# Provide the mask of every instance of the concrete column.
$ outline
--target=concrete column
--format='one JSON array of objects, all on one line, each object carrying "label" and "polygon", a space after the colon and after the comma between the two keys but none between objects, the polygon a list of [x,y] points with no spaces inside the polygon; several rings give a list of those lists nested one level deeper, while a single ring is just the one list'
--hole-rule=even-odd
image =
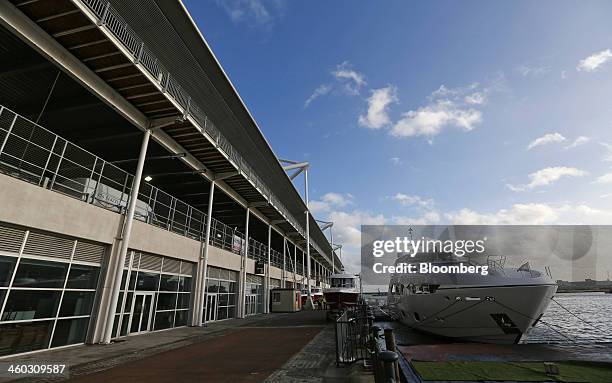
[{"label": "concrete column", "polygon": [[212,179],[210,186],[206,220],[205,237],[205,241],[202,247],[203,253],[198,261],[196,288],[194,299],[194,312],[192,318],[192,326],[199,326],[206,323],[205,313],[207,308],[207,303],[205,299],[206,293],[208,259],[210,240],[212,220],[212,214],[214,198],[215,185],[215,181]]},{"label": "concrete column", "polygon": [[240,283],[239,312],[239,318],[244,318],[246,309],[245,305],[246,301],[246,287],[247,263],[249,247],[249,228],[250,212],[250,208],[247,207],[246,212],[245,235],[245,240],[244,253],[241,261],[240,279]]},{"label": "concrete column", "polygon": [[270,304],[270,280],[271,258],[271,242],[272,226],[268,224],[268,242],[267,261],[266,284],[265,288],[264,307],[264,313],[268,313]]},{"label": "concrete column", "polygon": [[[101,277],[104,276],[103,286],[100,292],[101,296],[95,315],[93,315],[91,320],[95,321],[95,327],[90,339],[88,339],[88,343],[103,343],[106,330],[106,319],[110,310],[110,301],[113,291],[113,285],[115,277],[114,272],[118,266],[117,263],[118,255],[121,242],[121,233],[123,229],[125,216],[119,216],[115,237],[102,266],[102,270]],[[115,311],[113,307],[113,312]]]},{"label": "concrete column", "polygon": [[101,343],[109,344],[111,340],[114,317],[120,291],[120,287],[125,260],[129,245],[129,243],[138,194],[142,177],[143,169],[150,136],[151,134],[150,130],[146,130],[144,134],[141,146],[136,172],[134,176],[132,188],[131,189],[129,203],[121,236],[121,242],[117,258],[116,266],[114,272],[114,281],[112,287],[112,292],[106,317],[104,337]]}]

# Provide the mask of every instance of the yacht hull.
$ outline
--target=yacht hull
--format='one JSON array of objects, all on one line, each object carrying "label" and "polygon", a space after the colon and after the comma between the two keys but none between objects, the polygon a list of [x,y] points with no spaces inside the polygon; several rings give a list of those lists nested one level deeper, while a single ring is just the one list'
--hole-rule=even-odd
[{"label": "yacht hull", "polygon": [[327,306],[331,309],[341,309],[347,306],[353,306],[357,304],[359,299],[359,293],[351,291],[335,291],[331,289],[331,291],[324,290],[324,295]]},{"label": "yacht hull", "polygon": [[556,284],[528,284],[526,285],[477,286],[442,286],[433,293],[405,295],[398,297],[396,308],[398,319],[404,324],[412,328],[439,336],[461,340],[488,343],[518,343],[522,337],[530,331],[546,310],[557,289]]}]

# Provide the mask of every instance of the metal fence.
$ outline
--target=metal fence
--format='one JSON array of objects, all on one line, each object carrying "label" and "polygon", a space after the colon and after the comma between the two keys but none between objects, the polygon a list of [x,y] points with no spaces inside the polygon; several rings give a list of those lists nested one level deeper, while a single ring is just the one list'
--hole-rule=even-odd
[{"label": "metal fence", "polygon": [[371,314],[367,305],[363,304],[352,307],[347,307],[336,320],[335,328],[336,363],[338,367],[342,364],[349,364],[360,360],[371,359],[373,354],[377,353],[377,342],[375,337],[372,333],[372,327],[374,316]]},{"label": "metal fence", "polygon": [[[121,214],[126,212],[134,177],[110,162],[106,161],[35,123],[0,105],[0,172],[8,175],[102,208]],[[142,182],[136,204],[135,219],[199,241],[204,241],[206,226],[206,213],[199,210],[146,182]],[[244,234],[213,218],[211,222],[210,245],[239,254],[244,254]],[[249,257],[267,262],[267,246],[250,237],[249,246]],[[275,266],[279,265],[276,251],[274,251]]]},{"label": "metal fence", "polygon": [[[221,133],[192,98],[171,75],[163,66],[135,32],[129,26],[107,0],[80,0],[95,16],[99,25],[103,25],[118,39],[133,58],[134,62],[140,63],[151,76],[157,80],[160,86],[183,110],[185,117],[191,117],[216,143],[219,149],[225,153],[261,193],[268,198],[270,203],[288,220],[301,235],[305,237],[305,228],[291,215],[287,209],[259,177],[247,162]],[[316,243],[311,244],[320,254],[325,254]]]}]

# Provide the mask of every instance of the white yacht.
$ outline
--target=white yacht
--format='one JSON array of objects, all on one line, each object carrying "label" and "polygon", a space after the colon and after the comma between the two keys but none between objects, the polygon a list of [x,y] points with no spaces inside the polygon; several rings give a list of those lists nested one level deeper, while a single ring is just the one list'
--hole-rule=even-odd
[{"label": "white yacht", "polygon": [[[404,324],[415,329],[440,336],[460,340],[490,343],[516,343],[535,326],[547,308],[557,289],[557,285],[550,277],[530,268],[529,263],[513,268],[505,266],[505,257],[489,257],[479,265],[487,265],[486,276],[481,273],[408,273],[394,274],[389,285],[388,301],[394,315]],[[426,254],[420,253],[414,257],[402,256],[397,259],[395,265],[415,263],[419,265],[423,263],[439,266],[475,265],[479,263],[465,258],[459,258],[446,253]]]}]

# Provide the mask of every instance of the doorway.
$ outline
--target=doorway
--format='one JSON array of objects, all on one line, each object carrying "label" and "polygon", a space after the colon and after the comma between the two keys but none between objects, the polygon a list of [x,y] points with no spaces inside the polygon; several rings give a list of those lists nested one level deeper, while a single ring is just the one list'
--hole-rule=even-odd
[{"label": "doorway", "polygon": [[208,322],[212,322],[217,320],[218,304],[218,299],[217,294],[213,293],[209,293],[207,294],[206,295],[206,306],[205,311],[206,309],[205,321]]},{"label": "doorway", "polygon": [[245,314],[246,316],[253,315],[257,313],[257,295],[255,294],[248,294],[246,295],[245,306]]},{"label": "doorway", "polygon": [[134,300],[130,314],[129,335],[137,334],[150,331],[152,327],[153,306],[155,293],[153,292],[135,292],[134,296]]}]

